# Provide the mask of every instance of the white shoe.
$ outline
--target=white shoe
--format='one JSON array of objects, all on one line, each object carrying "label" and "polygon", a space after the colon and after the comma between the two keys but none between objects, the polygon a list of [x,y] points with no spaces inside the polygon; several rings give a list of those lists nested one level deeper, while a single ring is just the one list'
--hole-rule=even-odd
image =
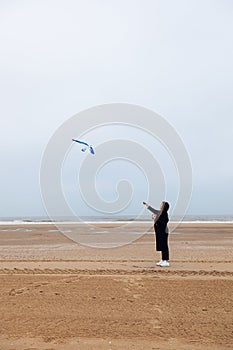
[{"label": "white shoe", "polygon": [[159,265],[164,261],[162,260],[161,260],[157,263],[156,264],[157,266],[161,266]]},{"label": "white shoe", "polygon": [[168,261],[162,261],[159,265],[159,266],[164,267],[169,267],[170,265]]}]

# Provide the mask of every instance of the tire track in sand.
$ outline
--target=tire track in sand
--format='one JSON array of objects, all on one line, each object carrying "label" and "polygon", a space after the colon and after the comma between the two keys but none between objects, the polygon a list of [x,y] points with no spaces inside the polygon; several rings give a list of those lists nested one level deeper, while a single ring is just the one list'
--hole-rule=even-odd
[{"label": "tire track in sand", "polygon": [[42,269],[36,268],[32,269],[28,268],[12,268],[14,269],[6,268],[2,268],[0,271],[1,275],[60,275],[73,275],[102,276],[109,275],[107,276],[118,275],[136,275],[160,277],[209,277],[218,277],[233,278],[233,272],[227,271],[221,271],[213,270],[209,271],[205,270],[154,270],[154,268],[149,269],[131,270],[109,269],[97,269],[93,270],[89,269],[63,268],[65,269],[53,268],[54,269],[48,268]]}]

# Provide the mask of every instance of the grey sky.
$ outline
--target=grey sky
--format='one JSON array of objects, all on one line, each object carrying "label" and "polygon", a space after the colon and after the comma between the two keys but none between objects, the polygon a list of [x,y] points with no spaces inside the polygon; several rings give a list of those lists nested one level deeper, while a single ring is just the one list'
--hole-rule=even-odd
[{"label": "grey sky", "polygon": [[233,45],[232,41],[233,27],[233,2],[224,0],[142,1],[103,1],[72,1],[68,0],[14,1],[0,0],[0,66],[1,126],[0,130],[1,148],[0,217],[45,215],[40,195],[39,174],[41,157],[49,139],[57,128],[68,118],[86,108],[105,103],[120,102],[142,105],[157,112],[172,124],[182,138],[190,155],[193,167],[194,184],[192,200],[189,209],[189,214],[232,214],[233,180],[233,167],[231,159],[233,122],[232,114],[233,106]]}]

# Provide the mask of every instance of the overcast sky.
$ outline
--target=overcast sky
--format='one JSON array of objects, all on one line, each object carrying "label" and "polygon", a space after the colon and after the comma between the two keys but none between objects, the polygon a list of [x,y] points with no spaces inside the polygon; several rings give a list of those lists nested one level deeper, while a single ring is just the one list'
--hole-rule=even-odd
[{"label": "overcast sky", "polygon": [[[155,111],[171,123],[182,139],[191,159],[193,170],[193,193],[188,214],[233,214],[233,164],[232,160],[233,138],[233,65],[233,2],[229,0],[160,0],[126,0],[122,1],[100,0],[64,0],[16,1],[0,0],[0,103],[1,125],[0,132],[1,148],[0,217],[45,215],[40,193],[39,178],[41,157],[50,138],[59,126],[81,110],[105,103],[120,102],[141,105]],[[140,184],[142,180],[139,173],[135,179]],[[134,201],[141,200],[141,196],[136,193]],[[90,215],[87,207],[82,214]]]}]

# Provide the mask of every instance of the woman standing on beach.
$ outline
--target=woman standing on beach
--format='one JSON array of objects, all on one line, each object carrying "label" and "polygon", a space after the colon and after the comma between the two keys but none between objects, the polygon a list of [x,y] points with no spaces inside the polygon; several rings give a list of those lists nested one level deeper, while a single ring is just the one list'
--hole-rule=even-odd
[{"label": "woman standing on beach", "polygon": [[169,220],[167,211],[168,213],[169,206],[168,202],[162,202],[160,206],[160,210],[157,210],[153,208],[145,202],[142,203],[147,207],[147,209],[153,213],[152,217],[154,220],[154,227],[156,239],[156,250],[162,252],[162,259],[155,265],[163,267],[168,267],[169,265],[169,257],[168,238],[168,234],[169,234],[167,225]]}]

